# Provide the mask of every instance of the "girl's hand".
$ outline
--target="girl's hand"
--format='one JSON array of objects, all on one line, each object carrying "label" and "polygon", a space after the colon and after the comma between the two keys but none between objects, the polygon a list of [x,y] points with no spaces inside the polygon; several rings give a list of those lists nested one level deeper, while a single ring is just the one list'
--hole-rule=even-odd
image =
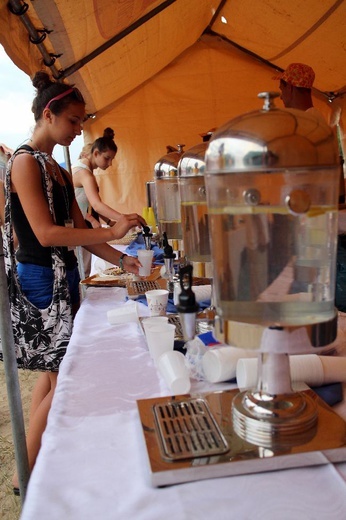
[{"label": "girl's hand", "polygon": [[138,226],[142,226],[146,224],[145,220],[139,214],[133,213],[134,214],[121,215],[115,224],[111,228],[113,235],[113,239],[119,239],[125,236],[128,231],[132,228]]},{"label": "girl's hand", "polygon": [[123,257],[123,266],[126,271],[138,275],[139,269],[140,266],[141,268],[141,265],[139,261],[136,257],[128,256],[128,255]]}]

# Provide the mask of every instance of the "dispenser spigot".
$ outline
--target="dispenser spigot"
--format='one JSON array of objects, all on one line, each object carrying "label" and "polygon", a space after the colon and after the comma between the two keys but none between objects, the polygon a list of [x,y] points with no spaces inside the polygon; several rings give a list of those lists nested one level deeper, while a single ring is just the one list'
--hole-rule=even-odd
[{"label": "dispenser spigot", "polygon": [[188,341],[194,338],[196,333],[196,316],[199,309],[199,305],[196,302],[195,294],[192,289],[192,271],[193,269],[191,265],[187,265],[179,269],[179,274],[181,290],[179,295],[177,308],[182,326],[184,340]]},{"label": "dispenser spigot", "polygon": [[174,260],[176,256],[171,245],[169,245],[166,233],[165,231],[163,234],[164,258],[165,272],[167,280],[167,289],[171,295],[174,291]]},{"label": "dispenser spigot", "polygon": [[150,228],[147,226],[143,226],[143,233],[142,233],[144,240],[145,245],[145,249],[150,250],[151,248],[151,239],[153,235],[154,234],[150,233]]}]

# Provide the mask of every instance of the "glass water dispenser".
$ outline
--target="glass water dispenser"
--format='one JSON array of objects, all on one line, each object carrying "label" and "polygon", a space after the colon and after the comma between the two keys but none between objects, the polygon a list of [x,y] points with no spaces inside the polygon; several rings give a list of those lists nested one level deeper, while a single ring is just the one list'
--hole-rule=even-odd
[{"label": "glass water dispenser", "polygon": [[181,220],[181,204],[178,183],[177,169],[178,163],[183,153],[183,149],[184,145],[177,145],[177,149],[171,147],[167,147],[167,154],[160,158],[154,166],[154,171],[156,190],[157,216],[159,232],[160,236],[166,233],[169,243],[177,253],[178,258],[182,255],[183,251]]},{"label": "glass water dispenser", "polygon": [[276,443],[292,442],[317,424],[317,413],[312,399],[292,389],[289,365],[289,354],[319,352],[336,338],[336,311],[334,305],[339,177],[339,163],[337,141],[331,128],[305,111],[275,108],[273,100],[278,93],[262,93],[258,96],[264,99],[263,109],[242,115],[230,121],[216,131],[210,140],[205,156],[206,168],[205,176],[213,268],[214,298],[217,315],[222,319],[263,327],[264,331],[259,349],[257,387],[240,393],[233,399],[232,412],[235,431],[242,438],[257,445],[270,446]]},{"label": "glass water dispenser", "polygon": [[194,276],[212,278],[211,256],[210,247],[208,215],[204,174],[205,174],[205,154],[212,132],[203,135],[203,142],[191,148],[184,152],[178,164],[178,181],[181,203],[181,212],[182,232],[185,256],[188,262],[193,268],[193,272]]}]

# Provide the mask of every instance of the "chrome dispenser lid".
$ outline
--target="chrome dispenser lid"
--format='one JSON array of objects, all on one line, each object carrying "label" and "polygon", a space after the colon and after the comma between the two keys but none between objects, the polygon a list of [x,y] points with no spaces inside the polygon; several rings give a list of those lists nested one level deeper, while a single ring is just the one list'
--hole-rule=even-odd
[{"label": "chrome dispenser lid", "polygon": [[201,135],[203,139],[203,142],[199,144],[192,147],[183,153],[180,160],[178,164],[178,177],[187,177],[204,176],[205,172],[205,155],[208,144],[213,132],[216,129],[213,129],[206,133]]},{"label": "chrome dispenser lid", "polygon": [[246,113],[226,123],[213,134],[206,152],[206,173],[223,173],[261,171],[269,172],[279,170],[324,167],[334,167],[339,164],[339,154],[336,137],[330,127],[320,119],[302,110],[292,109],[279,109],[274,106],[274,98],[280,95],[275,92],[263,92],[257,96],[265,100],[262,110]]},{"label": "chrome dispenser lid", "polygon": [[157,162],[154,167],[154,173],[155,179],[157,179],[177,177],[177,167],[180,159],[183,153],[184,144],[178,144],[176,149],[171,146],[167,146],[167,154],[160,158]]},{"label": "chrome dispenser lid", "polygon": [[205,170],[205,153],[208,146],[208,142],[203,142],[191,148],[183,154],[179,162],[178,167],[178,177],[187,177],[204,176]]}]

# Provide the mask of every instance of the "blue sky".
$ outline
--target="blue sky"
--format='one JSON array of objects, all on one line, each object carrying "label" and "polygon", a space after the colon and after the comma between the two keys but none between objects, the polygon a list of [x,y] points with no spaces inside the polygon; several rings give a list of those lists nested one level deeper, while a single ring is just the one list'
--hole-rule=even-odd
[{"label": "blue sky", "polygon": [[[29,77],[17,67],[14,64],[5,52],[0,44],[0,112],[1,116],[0,135],[0,142],[14,149],[20,144],[31,136],[34,125],[34,119],[31,110],[32,101],[35,95],[35,90]],[[83,138],[80,136],[75,139],[70,147],[70,151],[71,161],[74,162],[77,158],[83,145]],[[54,150],[54,157],[60,163],[64,162],[64,155],[62,147],[56,146]]]}]

